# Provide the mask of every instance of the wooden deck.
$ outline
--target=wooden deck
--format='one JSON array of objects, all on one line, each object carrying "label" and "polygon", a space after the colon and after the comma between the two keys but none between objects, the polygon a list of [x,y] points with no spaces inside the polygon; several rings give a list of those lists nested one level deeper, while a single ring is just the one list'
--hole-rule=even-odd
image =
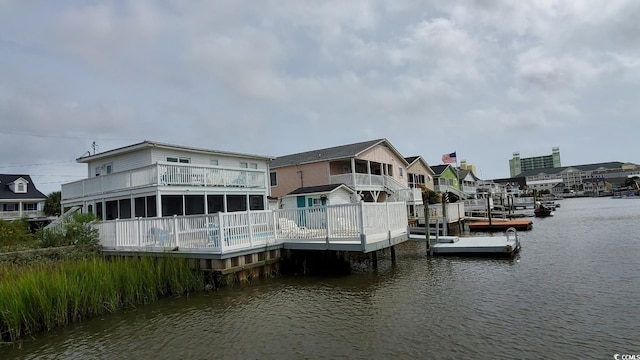
[{"label": "wooden deck", "polygon": [[521,220],[499,220],[497,221],[492,219],[492,221],[477,221],[473,222],[468,225],[470,231],[505,231],[510,228],[513,228],[519,231],[524,231],[532,229],[532,220],[527,219]]},{"label": "wooden deck", "polygon": [[103,248],[108,252],[133,253],[145,252],[154,253],[171,252],[175,254],[182,253],[197,257],[201,255],[213,259],[222,259],[274,249],[356,251],[366,253],[389,247],[407,240],[407,215],[404,203],[360,203],[296,209],[252,211],[158,218],[143,218],[107,221],[97,224]]}]

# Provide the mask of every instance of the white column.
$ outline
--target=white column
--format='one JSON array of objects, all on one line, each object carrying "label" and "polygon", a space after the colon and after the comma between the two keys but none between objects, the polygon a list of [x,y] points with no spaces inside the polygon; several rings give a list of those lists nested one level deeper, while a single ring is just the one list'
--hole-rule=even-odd
[{"label": "white column", "polygon": [[351,168],[353,185],[354,189],[357,188],[356,177],[355,159],[356,158],[351,158]]},{"label": "white column", "polygon": [[159,190],[157,190],[156,193],[156,217],[162,217],[162,199],[161,194]]}]

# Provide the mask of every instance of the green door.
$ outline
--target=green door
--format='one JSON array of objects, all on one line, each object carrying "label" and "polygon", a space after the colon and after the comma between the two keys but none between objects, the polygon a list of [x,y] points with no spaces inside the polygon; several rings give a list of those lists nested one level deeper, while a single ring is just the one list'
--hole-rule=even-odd
[{"label": "green door", "polygon": [[306,226],[306,222],[305,205],[305,196],[297,196],[297,207],[299,208],[298,213],[298,226]]}]

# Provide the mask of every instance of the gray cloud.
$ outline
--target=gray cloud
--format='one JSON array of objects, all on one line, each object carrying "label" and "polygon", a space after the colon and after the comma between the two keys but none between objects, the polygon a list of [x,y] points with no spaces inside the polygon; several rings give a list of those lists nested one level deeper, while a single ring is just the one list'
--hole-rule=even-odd
[{"label": "gray cloud", "polygon": [[[3,120],[2,140],[12,159],[23,164],[71,162],[67,174],[79,170],[72,162],[96,140],[102,150],[146,139],[243,152],[276,155],[386,136],[400,151],[422,156],[436,165],[442,153],[454,151],[482,170],[485,177],[505,177],[509,170],[507,160],[514,150],[529,155],[545,154],[556,144],[563,150],[563,162],[640,161],[621,157],[637,128],[637,96],[640,80],[639,5],[636,1],[544,1],[518,2],[493,0],[432,2],[400,1],[330,1],[303,3],[297,1],[246,3],[144,1],[91,3],[77,1],[34,4],[21,1],[0,2],[0,116]],[[630,128],[595,154],[585,139],[594,139],[603,120]],[[37,180],[57,185],[61,178],[48,182],[46,176]],[[38,172],[42,165],[22,169]]]}]

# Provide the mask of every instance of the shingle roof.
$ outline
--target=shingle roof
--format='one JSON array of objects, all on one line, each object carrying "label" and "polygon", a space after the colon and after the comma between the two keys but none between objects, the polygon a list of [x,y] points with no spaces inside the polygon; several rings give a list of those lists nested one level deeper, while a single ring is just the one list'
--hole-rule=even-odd
[{"label": "shingle roof", "polygon": [[[32,180],[29,175],[17,174],[0,174],[0,199],[8,200],[31,199],[46,199],[46,196],[36,188]],[[9,188],[9,184],[18,179],[22,178],[28,182],[27,189],[27,193],[15,193]]]},{"label": "shingle roof", "polygon": [[603,169],[621,169],[623,164],[622,162],[608,162],[604,163],[599,163],[579,165],[551,168],[528,170],[521,173],[515,176],[522,177],[535,176],[541,173],[548,174],[557,174],[562,172],[569,168],[573,168],[577,169],[581,171],[593,171]]},{"label": "shingle roof", "polygon": [[405,160],[410,164],[411,164],[419,158],[421,156],[413,156],[411,157],[405,157]]},{"label": "shingle roof", "polygon": [[443,165],[441,165],[431,166],[431,168],[437,176],[441,175],[445,170],[446,168],[450,166],[451,165],[445,164]]},{"label": "shingle roof", "polygon": [[329,184],[327,185],[314,186],[306,187],[302,187],[295,190],[289,193],[288,195],[292,195],[307,194],[317,193],[330,192],[342,186],[347,186],[343,184]]},{"label": "shingle roof", "polygon": [[378,139],[368,141],[350,144],[327,148],[287,155],[275,158],[270,164],[270,168],[274,169],[275,168],[286,166],[324,161],[350,158],[356,156],[372,147],[381,143],[387,143],[392,150],[397,153],[388,142],[386,139]]}]

